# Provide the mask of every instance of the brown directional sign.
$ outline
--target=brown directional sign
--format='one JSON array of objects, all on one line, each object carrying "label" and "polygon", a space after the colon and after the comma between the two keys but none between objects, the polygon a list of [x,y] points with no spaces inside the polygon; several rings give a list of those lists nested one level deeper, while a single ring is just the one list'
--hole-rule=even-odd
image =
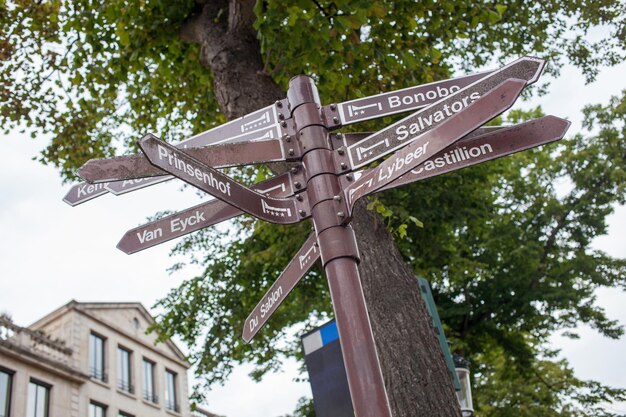
[{"label": "brown directional sign", "polygon": [[336,110],[341,125],[345,125],[417,109],[427,106],[457,91],[490,74],[492,70],[480,73],[439,81],[431,83],[357,99],[341,103],[324,109],[327,116],[331,116]]},{"label": "brown directional sign", "polygon": [[90,184],[85,182],[81,182],[72,186],[65,196],[64,195],[63,201],[72,206],[75,206],[105,194],[108,192],[106,188],[107,183],[95,184]]},{"label": "brown directional sign", "polygon": [[525,80],[529,84],[535,82],[544,67],[545,62],[538,58],[524,57],[447,96],[441,100],[387,127],[358,143],[348,147],[349,161],[352,169],[366,165],[386,155],[418,138],[439,124],[457,114],[501,83],[506,79],[513,78]]},{"label": "brown directional sign", "polygon": [[[216,168],[220,168],[289,160],[290,158],[283,149],[282,141],[277,139],[223,144],[198,148],[185,149],[187,153],[208,165]],[[84,164],[78,171],[79,176],[88,182],[93,183],[117,181],[167,175],[166,173],[151,164],[143,154],[136,154],[111,158],[93,159]]]},{"label": "brown directional sign", "polygon": [[201,133],[178,143],[176,147],[184,147],[186,148],[199,147],[226,142],[242,142],[261,139],[275,139],[280,137],[282,133],[279,124],[279,110],[276,104],[271,105]]},{"label": "brown directional sign", "polygon": [[[242,214],[242,211],[220,200],[211,200],[151,222],[130,230],[124,234],[117,247],[127,254],[132,254],[170,240],[216,224]],[[298,174],[285,173],[254,185],[251,188],[260,193],[275,197],[287,197],[295,194],[294,182],[304,182]]]},{"label": "brown directional sign", "polygon": [[350,211],[355,201],[364,196],[372,193],[396,180],[407,172],[415,168],[432,156],[441,151],[509,108],[515,101],[526,84],[526,80],[516,79],[509,79],[478,98],[465,109],[451,116],[413,141],[349,186],[344,191]]},{"label": "brown directional sign", "polygon": [[547,116],[513,126],[503,128],[481,135],[464,138],[452,146],[445,149],[378,191],[382,191],[458,170],[543,145],[562,139],[570,126],[570,121],[553,116]]},{"label": "brown directional sign", "polygon": [[[143,154],[136,154],[109,158],[93,159],[84,164],[77,172],[85,180],[90,183],[110,182],[107,189],[117,195],[127,192],[129,187],[146,186],[146,181],[128,181],[158,176],[164,176],[164,172],[150,163]],[[199,148],[188,148],[187,152],[199,160],[215,168],[219,168],[271,162],[288,161],[296,160],[300,156],[290,156],[282,141],[276,139],[240,142],[216,145]],[[336,147],[352,145],[370,135],[374,132],[363,132],[332,135]],[[159,181],[166,179],[162,177]],[[168,175],[168,179],[172,177]]]},{"label": "brown directional sign", "polygon": [[320,255],[316,234],[312,233],[304,244],[285,269],[262,298],[245,321],[242,336],[245,341],[249,343],[259,331],[267,322],[269,318],[276,310],[301,279],[306,275],[312,265],[319,259]]},{"label": "brown directional sign", "polygon": [[[228,142],[241,142],[268,139],[279,139],[283,133],[279,118],[283,105],[279,102],[226,123],[179,142],[176,146],[184,148],[192,148]],[[169,180],[169,176],[144,179],[117,181],[104,184],[103,188],[99,187],[97,192],[88,193],[89,197],[85,196],[86,189],[83,183],[73,186],[63,200],[73,206],[110,192],[116,195],[123,194],[163,182]]]},{"label": "brown directional sign", "polygon": [[231,178],[192,157],[181,150],[160,140],[153,135],[147,135],[138,144],[146,156],[154,165],[184,181],[260,219],[273,223],[287,224],[299,222],[309,210],[307,201],[298,201],[295,197],[289,198],[280,198],[268,197],[240,184]]}]

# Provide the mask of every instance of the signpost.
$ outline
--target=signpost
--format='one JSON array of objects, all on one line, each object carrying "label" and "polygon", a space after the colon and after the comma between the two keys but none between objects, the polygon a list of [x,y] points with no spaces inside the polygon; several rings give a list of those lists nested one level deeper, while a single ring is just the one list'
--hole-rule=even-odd
[{"label": "signpost", "polygon": [[[509,127],[487,128],[481,126],[507,109],[514,103],[524,87],[536,81],[545,65],[541,59],[524,57],[500,69],[322,107],[312,78],[299,75],[290,81],[286,99],[173,146],[147,134],[138,144],[144,154],[91,161],[80,170],[80,175],[95,184],[80,184],[72,188],[64,200],[74,205],[111,191],[122,193],[176,177],[218,198],[130,230],[117,246],[126,253],[133,253],[238,215],[244,212],[273,223],[289,224],[312,218],[315,230],[247,318],[243,327],[243,340],[250,342],[314,263],[320,258],[328,280],[354,411],[358,417],[392,417],[358,271],[359,255],[357,240],[350,224],[354,203],[360,198],[378,191],[396,187],[514,153],[562,138],[569,125],[567,121],[551,116]],[[243,186],[215,168],[277,161],[299,162],[291,171],[250,187]],[[330,134],[329,130],[348,124],[417,109],[421,110],[373,134]],[[393,154],[374,168],[365,168],[368,164]]]},{"label": "signpost", "polygon": [[[362,121],[400,113],[425,107],[444,97],[457,91],[488,75],[493,71],[479,73],[417,86],[322,107],[322,114],[327,128],[337,128]],[[291,137],[294,133],[288,99],[285,99],[244,116],[179,142],[177,146],[185,149],[226,143],[243,142]],[[81,183],[72,187],[63,200],[73,206],[80,204],[110,192],[117,196],[169,180],[171,175],[157,178],[144,178],[135,181],[119,180],[109,182],[97,191],[86,192],[87,183]],[[103,182],[95,178],[86,182]]]}]

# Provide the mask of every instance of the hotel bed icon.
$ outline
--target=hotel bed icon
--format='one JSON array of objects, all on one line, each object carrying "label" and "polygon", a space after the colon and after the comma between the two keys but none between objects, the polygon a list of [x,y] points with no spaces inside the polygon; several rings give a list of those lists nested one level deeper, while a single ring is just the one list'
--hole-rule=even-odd
[{"label": "hotel bed icon", "polygon": [[249,131],[255,130],[255,129],[263,126],[271,122],[270,113],[269,111],[266,111],[258,118],[246,123],[241,126],[242,133]]},{"label": "hotel bed icon", "polygon": [[366,110],[372,108],[376,108],[379,110],[377,111],[382,111],[382,106],[380,102],[376,103],[375,103],[367,105],[358,106],[352,105],[348,105],[348,112],[351,118],[352,117],[353,117],[365,114]]},{"label": "hotel bed icon", "polygon": [[317,242],[315,242],[308,251],[299,257],[300,267],[303,271],[311,259],[311,254],[315,254],[317,252],[316,248],[317,244]]},{"label": "hotel bed icon", "polygon": [[289,208],[283,208],[273,207],[268,204],[263,198],[262,200],[262,207],[263,213],[273,215],[271,216],[284,217],[290,217],[292,216],[291,209]]},{"label": "hotel bed icon", "polygon": [[363,159],[364,159],[364,157],[370,156],[375,152],[372,150],[378,147],[382,144],[385,144],[385,148],[389,148],[389,140],[390,139],[386,138],[384,140],[380,141],[369,147],[358,147],[356,148],[359,161]]}]

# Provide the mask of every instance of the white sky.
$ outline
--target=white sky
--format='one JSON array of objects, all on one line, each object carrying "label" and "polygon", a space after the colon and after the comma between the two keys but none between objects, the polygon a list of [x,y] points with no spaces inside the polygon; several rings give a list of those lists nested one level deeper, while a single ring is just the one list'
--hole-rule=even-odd
[{"label": "white sky", "polygon": [[[188,271],[169,276],[165,270],[175,261],[167,256],[172,242],[130,256],[123,254],[115,246],[125,231],[145,222],[145,218],[160,210],[185,208],[198,202],[198,197],[190,190],[180,193],[178,184],[171,182],[119,197],[108,195],[73,208],[60,201],[70,187],[62,184],[55,170],[31,160],[45,145],[45,139],[33,140],[16,133],[1,138],[0,168],[0,252],[0,312],[10,312],[17,324],[26,325],[72,299],[83,301],[139,301],[149,308],[171,288],[178,286],[183,278],[192,274]],[[250,381],[247,375],[250,367],[240,366],[223,388],[219,387],[210,392],[208,410],[225,416],[265,417],[283,415],[292,412],[299,396],[311,396],[308,384],[293,382],[298,366],[292,361],[287,361],[281,373],[269,375],[259,384]],[[578,72],[568,67],[553,84],[548,95],[528,103],[516,104],[518,108],[541,104],[545,112],[570,119],[574,122],[569,134],[579,131],[581,118],[580,109],[587,103],[606,103],[608,98],[626,87],[626,64],[616,68],[604,70],[593,85],[587,86]],[[626,338],[615,341],[605,339],[589,328],[580,328],[581,339],[574,341],[557,336],[553,337],[553,343],[572,364],[577,376],[624,388],[626,384]],[[596,239],[594,246],[616,256],[626,259],[626,208],[620,206],[611,218],[609,235]],[[611,318],[626,324],[626,305],[623,291],[607,289],[598,292],[599,302]],[[612,406],[616,410],[626,413],[626,404]]]}]

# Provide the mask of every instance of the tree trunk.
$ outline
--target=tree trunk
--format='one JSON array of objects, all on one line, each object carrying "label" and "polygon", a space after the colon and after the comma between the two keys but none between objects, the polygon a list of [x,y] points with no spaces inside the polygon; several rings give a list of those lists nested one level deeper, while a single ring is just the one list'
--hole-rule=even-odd
[{"label": "tree trunk", "polygon": [[[362,260],[359,268],[387,391],[394,417],[459,417],[460,411],[450,376],[429,317],[421,297],[417,280],[412,270],[406,265],[379,216],[367,210],[364,204],[357,204],[353,221]],[[200,62],[212,72],[214,80],[214,90],[222,110],[229,119],[241,116],[285,97],[285,94],[264,71],[260,48],[252,24],[255,18],[253,11],[255,0],[208,1],[200,1],[198,12],[188,19],[181,32],[181,37],[186,41],[200,43],[202,51]]]}]

